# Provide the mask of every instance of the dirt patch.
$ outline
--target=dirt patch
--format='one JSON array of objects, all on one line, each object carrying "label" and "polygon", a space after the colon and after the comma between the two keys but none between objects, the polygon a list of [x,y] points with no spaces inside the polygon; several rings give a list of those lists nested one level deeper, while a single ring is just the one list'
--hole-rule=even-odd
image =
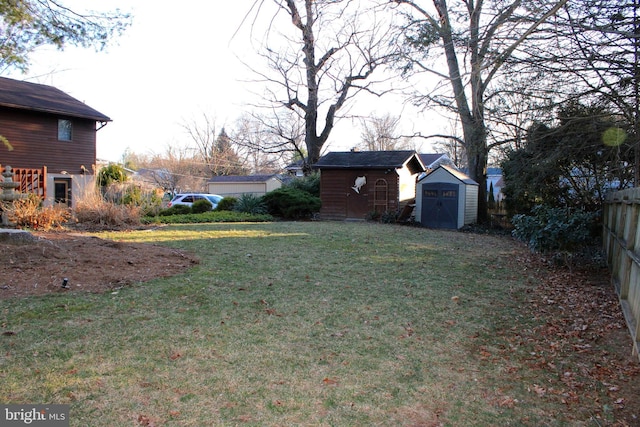
[{"label": "dirt patch", "polygon": [[72,232],[55,232],[53,233],[34,233],[0,241],[0,300],[12,297],[76,291],[99,292],[108,291],[135,283],[148,281],[160,277],[166,277],[181,273],[198,263],[198,258],[186,252],[151,244],[117,242]]}]

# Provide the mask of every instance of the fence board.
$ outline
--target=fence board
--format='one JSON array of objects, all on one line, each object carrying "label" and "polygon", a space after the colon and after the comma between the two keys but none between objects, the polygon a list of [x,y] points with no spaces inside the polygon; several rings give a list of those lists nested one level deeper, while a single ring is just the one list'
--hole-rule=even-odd
[{"label": "fence board", "polygon": [[640,359],[640,328],[638,324],[640,317],[640,229],[638,225],[640,217],[640,188],[633,188],[609,194],[605,201],[603,216],[603,246],[612,275],[612,281],[620,302],[630,334],[633,340],[633,354]]}]

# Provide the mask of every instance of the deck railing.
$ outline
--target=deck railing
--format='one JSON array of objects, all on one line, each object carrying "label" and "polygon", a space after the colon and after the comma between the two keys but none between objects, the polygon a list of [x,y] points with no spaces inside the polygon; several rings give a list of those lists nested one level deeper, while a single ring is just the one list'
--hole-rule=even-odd
[{"label": "deck railing", "polygon": [[[13,181],[21,184],[16,190],[22,193],[37,194],[43,201],[47,195],[47,188],[46,184],[47,180],[47,167],[43,166],[41,169],[26,168],[12,167],[13,177]],[[6,169],[0,165],[0,172],[2,172]]]}]

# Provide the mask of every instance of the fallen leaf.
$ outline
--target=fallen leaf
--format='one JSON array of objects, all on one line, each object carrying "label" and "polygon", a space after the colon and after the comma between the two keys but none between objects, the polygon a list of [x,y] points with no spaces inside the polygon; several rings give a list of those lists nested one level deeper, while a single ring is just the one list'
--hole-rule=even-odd
[{"label": "fallen leaf", "polygon": [[338,381],[334,379],[328,378],[330,377],[326,377],[323,379],[323,383],[328,386],[332,385],[334,386],[338,384]]},{"label": "fallen leaf", "polygon": [[172,360],[176,360],[183,356],[182,355],[180,352],[175,352],[171,354],[169,358]]},{"label": "fallen leaf", "polygon": [[540,397],[544,396],[546,393],[546,389],[538,385],[534,384],[533,389],[536,394]]}]

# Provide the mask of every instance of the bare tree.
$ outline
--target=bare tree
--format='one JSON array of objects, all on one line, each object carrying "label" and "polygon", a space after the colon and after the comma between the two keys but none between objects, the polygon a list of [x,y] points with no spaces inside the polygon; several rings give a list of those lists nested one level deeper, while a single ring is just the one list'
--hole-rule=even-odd
[{"label": "bare tree", "polygon": [[400,116],[394,116],[387,114],[380,116],[371,115],[373,116],[361,119],[361,125],[362,127],[360,148],[367,151],[378,151],[397,150],[414,149],[413,144],[409,138],[403,137],[398,134],[398,127],[400,120]]},{"label": "bare tree", "polygon": [[[392,0],[407,14],[406,41],[400,46],[408,59],[406,72],[421,71],[436,76],[440,81],[448,84],[449,90],[444,93],[442,85],[416,100],[425,104],[448,108],[458,116],[462,129],[464,147],[467,155],[469,175],[479,183],[478,220],[483,223],[487,218],[486,175],[489,150],[485,103],[489,95],[490,86],[517,49],[546,21],[556,13],[569,0],[560,0],[551,2],[534,0],[488,1],[454,0],[448,3],[444,0]],[[438,56],[443,55],[447,64],[442,68],[434,59],[434,47]]]},{"label": "bare tree", "polygon": [[194,158],[192,149],[186,148],[177,148],[173,146],[167,146],[164,153],[154,155],[145,162],[139,165],[140,167],[148,170],[148,174],[157,186],[168,192],[174,193],[188,191],[201,192],[205,190],[206,182],[208,177],[202,174],[201,164],[196,157]]},{"label": "bare tree", "polygon": [[230,175],[243,174],[245,170],[241,160],[224,128],[218,133],[216,127],[215,120],[204,114],[201,121],[192,120],[191,122],[184,122],[183,127],[196,147],[196,153],[199,158],[199,162],[206,170],[206,175],[211,176]]},{"label": "bare tree", "polygon": [[[268,65],[269,72],[254,71],[259,75],[266,86],[265,100],[269,102],[271,110],[275,113],[271,127],[275,134],[284,133],[284,139],[271,142],[276,145],[296,143],[296,139],[287,136],[279,122],[280,112],[285,109],[298,116],[304,123],[305,165],[306,170],[319,159],[322,150],[330,135],[339,112],[351,98],[362,91],[374,92],[374,82],[371,74],[388,59],[386,38],[389,25],[379,20],[372,1],[355,2],[348,0],[255,0],[253,9],[257,17],[269,5],[276,5],[261,52]],[[291,26],[285,27],[282,20],[285,16]],[[293,151],[302,152],[297,146]]]},{"label": "bare tree", "polygon": [[[249,114],[245,114],[237,120],[235,127],[230,134],[230,138],[233,142],[240,157],[242,157],[247,168],[251,173],[260,174],[276,173],[281,171],[283,167],[292,157],[288,150],[282,151],[278,149],[274,149],[274,145],[269,143],[274,137],[269,128],[259,119]],[[299,147],[300,137],[297,142],[292,143],[294,147]]]}]

